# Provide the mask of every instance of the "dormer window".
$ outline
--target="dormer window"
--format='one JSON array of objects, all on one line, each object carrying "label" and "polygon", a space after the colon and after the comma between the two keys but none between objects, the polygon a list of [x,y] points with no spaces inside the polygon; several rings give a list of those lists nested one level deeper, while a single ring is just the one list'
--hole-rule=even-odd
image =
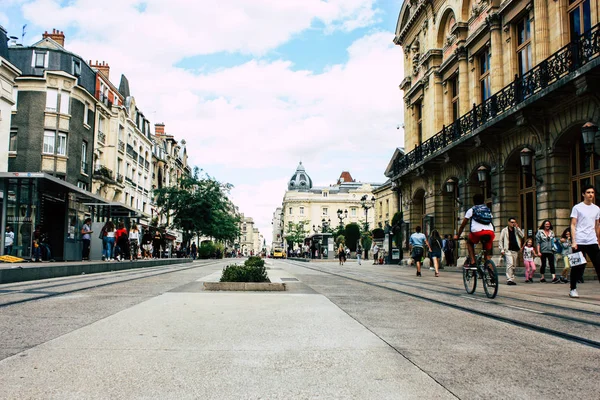
[{"label": "dormer window", "polygon": [[82,61],[75,59],[73,61],[73,75],[77,77],[81,76],[81,62]]},{"label": "dormer window", "polygon": [[33,55],[33,61],[32,66],[36,68],[43,68],[47,67],[47,52],[43,52],[37,51],[34,50]]}]

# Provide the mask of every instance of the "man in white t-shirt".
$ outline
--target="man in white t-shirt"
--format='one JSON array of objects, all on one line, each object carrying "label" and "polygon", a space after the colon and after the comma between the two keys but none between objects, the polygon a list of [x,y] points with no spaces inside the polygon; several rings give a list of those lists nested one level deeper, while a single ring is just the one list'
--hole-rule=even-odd
[{"label": "man in white t-shirt", "polygon": [[[594,204],[595,196],[595,189],[593,185],[585,185],[582,190],[583,201],[574,206],[571,213],[571,227],[572,245],[573,253],[580,251],[589,257],[593,264],[600,282],[600,250],[599,246],[600,242],[600,208]],[[583,264],[578,266],[572,266],[571,270],[570,287],[569,297],[579,297],[576,289],[578,280],[582,279],[587,264]]]},{"label": "man in white t-shirt", "polygon": [[473,202],[474,206],[467,211],[459,229],[457,234],[455,235],[455,239],[458,240],[462,233],[466,225],[470,221],[470,232],[467,243],[470,261],[470,265],[475,265],[475,254],[474,245],[479,243],[484,237],[487,237],[485,245],[485,248],[487,252],[487,258],[491,259],[491,252],[493,245],[493,241],[495,237],[494,231],[494,227],[491,221],[492,217],[491,212],[488,207],[484,205],[484,196],[481,194],[477,194],[473,196]]}]

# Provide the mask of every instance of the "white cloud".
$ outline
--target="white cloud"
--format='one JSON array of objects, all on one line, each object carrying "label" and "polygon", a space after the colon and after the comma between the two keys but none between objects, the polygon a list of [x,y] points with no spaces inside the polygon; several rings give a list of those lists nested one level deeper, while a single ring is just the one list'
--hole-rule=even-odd
[{"label": "white cloud", "polygon": [[[287,181],[299,161],[303,161],[314,180],[334,182],[341,170],[350,170],[358,180],[384,181],[383,172],[395,147],[404,142],[395,126],[403,122],[401,93],[398,86],[402,79],[403,56],[401,49],[392,44],[393,32],[372,32],[354,42],[348,49],[348,62],[331,66],[321,73],[297,70],[290,60],[267,61],[256,58],[243,64],[210,72],[198,73],[173,67],[181,58],[223,51],[262,54],[289,40],[291,36],[309,28],[317,19],[329,30],[348,30],[371,24],[377,14],[373,0],[288,0],[282,1],[260,0],[199,1],[173,0],[149,0],[143,13],[138,12],[139,0],[73,1],[62,10],[56,0],[36,0],[23,6],[24,13],[29,20],[48,29],[75,27],[78,34],[66,37],[66,47],[86,59],[106,61],[111,65],[111,78],[118,87],[120,73],[126,73],[138,105],[153,122],[164,122],[169,133],[187,141],[190,161],[208,171],[222,168],[239,171],[234,175],[216,177],[234,184],[233,196],[243,213],[254,218],[263,235],[270,242],[270,224],[272,213],[281,202]],[[254,175],[259,169],[275,171],[266,181]]]},{"label": "white cloud", "polygon": [[4,13],[0,11],[0,25],[4,26],[5,28],[8,24],[8,16]]}]

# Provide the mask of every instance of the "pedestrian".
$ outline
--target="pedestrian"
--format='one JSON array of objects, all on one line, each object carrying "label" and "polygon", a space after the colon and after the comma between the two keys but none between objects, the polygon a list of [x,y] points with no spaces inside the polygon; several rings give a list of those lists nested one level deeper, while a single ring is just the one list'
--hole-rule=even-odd
[{"label": "pedestrian", "polygon": [[143,258],[146,259],[150,259],[152,254],[152,240],[153,238],[150,230],[148,229],[147,228],[142,236],[142,244]]},{"label": "pedestrian", "polygon": [[451,235],[445,235],[444,251],[444,254],[446,262],[446,266],[454,266],[455,264],[454,254],[455,244],[453,239]]},{"label": "pedestrian", "polygon": [[153,252],[152,257],[157,259],[162,257],[161,256],[161,249],[162,237],[161,232],[157,229],[156,229],[153,236],[152,241]]},{"label": "pedestrian", "polygon": [[11,226],[6,226],[5,233],[5,245],[4,254],[7,255],[11,255],[12,253],[13,246],[14,242],[14,233]]},{"label": "pedestrian", "polygon": [[[571,235],[573,253],[581,252],[585,261],[586,254],[592,262],[594,266],[597,276],[600,282],[600,262],[599,258],[600,252],[598,236],[600,238],[600,208],[595,205],[595,189],[593,185],[585,185],[582,190],[583,201],[574,206],[571,213]],[[583,277],[587,263],[577,265],[571,262],[570,290],[569,296],[575,298],[579,297],[577,290],[577,283]]]},{"label": "pedestrian", "polygon": [[193,260],[196,260],[197,254],[197,246],[195,242],[193,242],[191,246],[191,256]]},{"label": "pedestrian", "polygon": [[130,260],[132,261],[138,259],[138,252],[140,239],[140,235],[139,230],[136,223],[134,222],[130,230],[129,235],[129,244]]},{"label": "pedestrian", "polygon": [[491,251],[493,247],[493,241],[495,237],[494,226],[492,222],[493,218],[491,211],[484,203],[484,198],[483,194],[479,193],[473,196],[473,206],[466,212],[462,222],[454,239],[457,241],[462,234],[467,223],[470,223],[470,233],[467,242],[467,246],[469,257],[465,262],[465,266],[475,266],[475,250],[474,246],[481,241],[485,241],[486,259],[491,259]]},{"label": "pedestrian", "polygon": [[534,246],[533,242],[533,238],[528,237],[523,246],[523,260],[525,268],[525,283],[533,283],[533,277],[536,270],[536,266],[534,261],[534,257],[538,255]]},{"label": "pedestrian", "polygon": [[83,226],[81,230],[83,246],[82,253],[82,260],[87,260],[89,261],[91,241],[91,233],[94,233],[91,229],[91,218],[86,218]]},{"label": "pedestrian", "polygon": [[116,244],[115,249],[116,259],[119,261],[129,258],[129,250],[128,233],[125,227],[124,222],[120,222],[119,227],[115,235]]},{"label": "pedestrian", "polygon": [[540,275],[541,275],[540,282],[546,282],[545,275],[545,271],[547,263],[549,264],[550,270],[552,277],[552,283],[560,283],[560,280],[556,276],[553,244],[555,237],[552,224],[549,220],[544,220],[541,225],[536,235],[537,251],[541,258],[541,262]]},{"label": "pedestrian", "polygon": [[106,260],[110,262],[113,260],[113,254],[115,243],[115,227],[113,221],[108,221],[105,225],[105,229],[106,235],[104,240],[105,246]]},{"label": "pedestrian", "polygon": [[338,247],[338,251],[339,265],[343,265],[344,264],[345,256],[345,250],[343,244],[342,245],[341,241]]},{"label": "pedestrian", "polygon": [[499,248],[501,253],[504,258],[506,269],[507,285],[516,285],[514,270],[518,264],[518,258],[522,245],[522,241],[524,237],[524,231],[519,227],[515,217],[508,217],[508,225],[501,231],[499,243]]},{"label": "pedestrian", "polygon": [[32,243],[33,255],[32,253],[33,262],[40,262],[42,261],[41,232],[41,226],[37,225],[33,233],[33,239]]},{"label": "pedestrian", "polygon": [[373,243],[372,251],[373,261],[373,265],[376,265],[378,262],[379,247],[374,241]]},{"label": "pedestrian", "polygon": [[430,259],[432,260],[433,268],[435,271],[434,276],[439,278],[439,270],[442,250],[441,237],[437,230],[432,230],[428,242],[430,251],[429,254]]},{"label": "pedestrian", "polygon": [[562,253],[561,253],[563,257],[564,267],[560,277],[559,278],[562,283],[569,283],[569,276],[570,270],[569,255],[572,254],[571,228],[569,227],[564,230],[561,236],[560,242],[562,247]]},{"label": "pedestrian", "polygon": [[409,241],[409,248],[411,252],[411,257],[414,261],[417,269],[416,276],[419,277],[421,276],[421,271],[422,261],[424,257],[425,246],[427,246],[431,252],[430,246],[425,235],[421,231],[421,227],[417,226],[414,233],[410,236]]},{"label": "pedestrian", "polygon": [[360,244],[358,244],[356,252],[356,254],[358,265],[361,265],[361,256],[362,248]]}]

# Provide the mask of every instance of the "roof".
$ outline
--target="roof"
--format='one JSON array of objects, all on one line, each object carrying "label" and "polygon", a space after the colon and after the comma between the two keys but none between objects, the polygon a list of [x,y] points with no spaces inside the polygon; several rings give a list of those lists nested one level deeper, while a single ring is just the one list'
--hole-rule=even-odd
[{"label": "roof", "polygon": [[349,172],[350,171],[343,171],[338,179],[337,185],[338,183],[338,185],[345,182],[354,182],[354,180]]}]

